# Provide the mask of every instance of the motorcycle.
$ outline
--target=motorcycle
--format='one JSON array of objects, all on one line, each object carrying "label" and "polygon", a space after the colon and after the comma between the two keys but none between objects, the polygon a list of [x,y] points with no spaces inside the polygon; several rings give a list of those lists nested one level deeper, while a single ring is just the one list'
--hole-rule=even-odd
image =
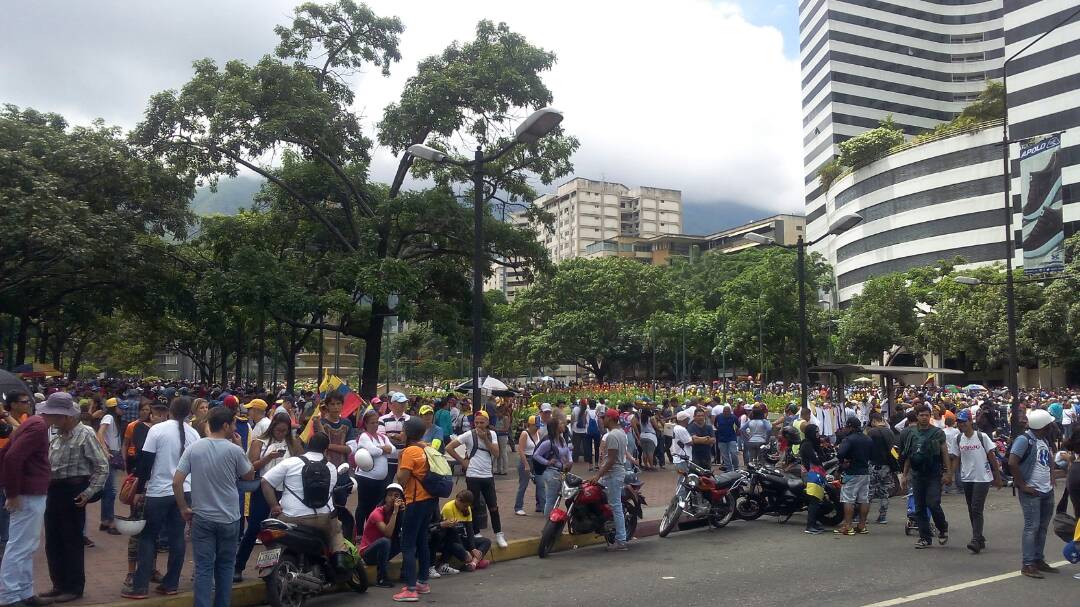
[{"label": "motorcycle", "polygon": [[678,488],[660,521],[659,536],[665,537],[676,528],[682,516],[699,519],[706,518],[711,526],[718,529],[723,527],[731,521],[735,513],[737,492],[748,482],[748,473],[741,471],[725,472],[718,475],[691,462],[687,462],[689,467],[688,473],[680,476]]},{"label": "motorcycle", "polygon": [[[807,500],[805,492],[806,484],[801,476],[783,472],[770,465],[750,464],[748,488],[736,498],[735,516],[745,520],[755,520],[765,514],[776,515],[781,523],[787,522],[794,514],[806,510]],[[826,462],[824,466],[827,473],[824,497],[821,502],[818,512],[818,519],[823,525],[834,526],[843,520],[843,511],[840,499],[840,480],[834,476],[837,464],[835,459]]]},{"label": "motorcycle", "polygon": [[[257,536],[266,549],[259,555],[256,562],[259,577],[265,581],[267,601],[273,607],[303,607],[308,598],[330,591],[343,582],[356,593],[365,593],[369,584],[365,565],[356,552],[352,550],[342,571],[334,565],[334,547],[330,546],[327,537],[317,529],[269,518],[263,522]],[[338,468],[338,480],[331,492],[336,515],[340,521],[345,513],[352,521],[352,516],[344,505],[355,486],[346,463]]]},{"label": "motorcycle", "polygon": [[[609,545],[615,543],[615,529],[612,509],[608,503],[605,488],[598,483],[588,482],[573,474],[567,473],[562,478],[561,487],[554,507],[548,517],[539,540],[538,555],[542,559],[548,556],[565,527],[573,535],[594,533],[603,537]],[[640,492],[642,484],[635,474],[628,474],[621,495],[627,539],[632,537],[642,514],[642,506],[646,504],[644,496]]]}]

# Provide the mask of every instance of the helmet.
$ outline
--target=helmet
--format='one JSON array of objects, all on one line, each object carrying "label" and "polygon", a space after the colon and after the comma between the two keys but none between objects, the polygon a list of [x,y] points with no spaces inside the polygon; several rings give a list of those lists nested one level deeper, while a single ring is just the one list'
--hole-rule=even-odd
[{"label": "helmet", "polygon": [[145,519],[130,519],[118,516],[114,518],[116,528],[122,535],[129,536],[133,536],[141,533],[146,523]]},{"label": "helmet", "polygon": [[800,434],[798,430],[791,426],[783,428],[782,433],[783,438],[787,441],[788,444],[796,444],[800,442]]},{"label": "helmet", "polygon": [[1053,416],[1048,411],[1040,409],[1036,409],[1028,412],[1027,416],[1028,422],[1028,427],[1034,430],[1039,430],[1049,425],[1053,420]]},{"label": "helmet", "polygon": [[603,488],[600,485],[592,483],[587,483],[582,485],[581,489],[577,497],[577,503],[583,505],[593,503],[601,503],[604,499]]},{"label": "helmet", "polygon": [[365,449],[359,449],[354,452],[355,468],[361,471],[366,472],[371,471],[374,466],[374,461],[372,455]]}]

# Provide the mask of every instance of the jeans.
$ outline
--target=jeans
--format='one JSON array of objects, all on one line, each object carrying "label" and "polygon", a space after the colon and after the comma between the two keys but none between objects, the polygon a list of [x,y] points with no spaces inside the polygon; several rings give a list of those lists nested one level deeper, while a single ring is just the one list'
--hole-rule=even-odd
[{"label": "jeans", "polygon": [[553,509],[561,491],[561,471],[549,466],[541,477],[544,497],[544,516],[547,517]]},{"label": "jeans", "polygon": [[139,535],[138,565],[133,580],[132,588],[138,592],[147,592],[155,563],[158,537],[164,530],[169,548],[166,571],[161,586],[170,590],[177,589],[185,557],[186,548],[185,537],[185,523],[180,514],[174,497],[171,495],[162,497],[149,497],[145,499],[144,514],[146,522],[143,530]]},{"label": "jeans", "polygon": [[408,589],[415,590],[417,583],[427,584],[431,565],[431,558],[429,544],[429,528],[435,508],[436,499],[428,499],[406,505],[401,531],[402,571],[402,578]]},{"label": "jeans", "polygon": [[264,498],[261,491],[255,491],[250,494],[248,524],[241,537],[235,558],[235,571],[240,573],[244,570],[254,548],[258,533],[261,529],[261,523],[269,517],[269,507]]},{"label": "jeans", "polygon": [[592,436],[586,434],[585,439],[586,448],[584,450],[586,457],[586,461],[592,466],[599,466],[600,460],[600,449],[601,437],[600,435]]},{"label": "jeans", "polygon": [[100,505],[100,522],[104,524],[113,522],[115,513],[115,502],[117,494],[117,489],[115,483],[113,468],[110,466],[103,489]]},{"label": "jeans", "polygon": [[494,472],[497,474],[506,474],[509,460],[510,450],[508,439],[508,435],[497,433],[497,438],[499,449],[499,455],[496,459]]},{"label": "jeans", "polygon": [[364,562],[368,565],[375,566],[377,570],[377,581],[389,580],[388,569],[388,561],[398,554],[398,550],[394,550],[393,544],[390,538],[383,537],[378,539],[367,547],[362,555]]},{"label": "jeans", "polygon": [[1023,565],[1031,565],[1044,560],[1044,550],[1048,526],[1053,516],[1055,507],[1053,490],[1047,493],[1040,493],[1033,496],[1023,492],[1018,493],[1023,514],[1024,522],[1022,536]]},{"label": "jeans", "polygon": [[232,579],[237,552],[237,547],[240,531],[240,520],[229,523],[217,523],[196,515],[192,521],[191,537],[194,555],[194,607],[228,607],[231,601]]},{"label": "jeans", "polygon": [[617,542],[627,542],[625,521],[621,497],[625,483],[625,478],[626,472],[620,467],[616,467],[611,470],[602,480],[606,492],[608,504],[611,506],[614,526],[615,528],[615,537]]},{"label": "jeans", "polygon": [[920,538],[927,541],[932,540],[930,528],[930,518],[927,513],[928,508],[939,533],[947,533],[948,524],[940,503],[941,498],[942,476],[940,472],[928,475],[919,474],[912,472],[911,477],[912,488],[915,502],[915,508],[914,517],[918,523]]},{"label": "jeans", "polygon": [[22,495],[20,508],[10,514],[9,543],[0,566],[0,603],[5,605],[30,598],[34,595],[33,584],[33,557],[39,546],[46,503],[46,495]]},{"label": "jeans", "polygon": [[88,479],[82,477],[79,481],[73,478],[52,480],[49,484],[44,518],[45,534],[45,549],[51,581],[54,589],[79,596],[83,595],[85,584],[85,570],[83,533],[86,517],[86,510],[75,505],[74,500],[88,485]]},{"label": "jeans", "polygon": [[985,502],[990,486],[990,482],[964,482],[962,486],[967,505],[969,517],[972,529],[972,539],[976,542],[981,543],[985,543],[985,539],[982,533],[984,524],[983,510]]},{"label": "jeans", "polygon": [[725,470],[730,471],[736,470],[738,466],[738,443],[735,441],[729,441],[727,442],[718,442],[717,444],[719,451],[722,464]]},{"label": "jeans", "polygon": [[6,495],[2,488],[0,490],[0,544],[5,544],[8,542],[9,538],[10,513],[5,509],[6,501]]},{"label": "jeans", "polygon": [[527,467],[519,458],[517,467],[518,477],[518,485],[515,500],[514,511],[524,510],[524,498],[526,490],[531,481],[535,486],[535,504],[537,512],[542,510],[544,502],[544,488],[538,476],[532,474],[531,466]]}]

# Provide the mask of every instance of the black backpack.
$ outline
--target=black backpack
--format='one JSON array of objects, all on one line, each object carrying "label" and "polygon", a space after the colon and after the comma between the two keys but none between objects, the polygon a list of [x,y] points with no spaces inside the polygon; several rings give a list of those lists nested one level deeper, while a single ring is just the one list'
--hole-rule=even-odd
[{"label": "black backpack", "polygon": [[329,503],[331,495],[331,473],[326,460],[312,461],[303,456],[298,457],[305,463],[301,471],[301,477],[304,496],[299,496],[285,485],[286,489],[306,506],[316,511]]}]

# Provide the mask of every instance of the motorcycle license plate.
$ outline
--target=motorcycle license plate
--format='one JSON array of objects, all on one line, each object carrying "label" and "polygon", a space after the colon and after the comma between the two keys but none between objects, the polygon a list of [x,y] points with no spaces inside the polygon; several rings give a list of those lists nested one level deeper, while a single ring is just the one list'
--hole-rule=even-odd
[{"label": "motorcycle license plate", "polygon": [[261,570],[275,566],[280,560],[282,548],[273,548],[265,551],[258,555],[256,566],[257,569]]}]

